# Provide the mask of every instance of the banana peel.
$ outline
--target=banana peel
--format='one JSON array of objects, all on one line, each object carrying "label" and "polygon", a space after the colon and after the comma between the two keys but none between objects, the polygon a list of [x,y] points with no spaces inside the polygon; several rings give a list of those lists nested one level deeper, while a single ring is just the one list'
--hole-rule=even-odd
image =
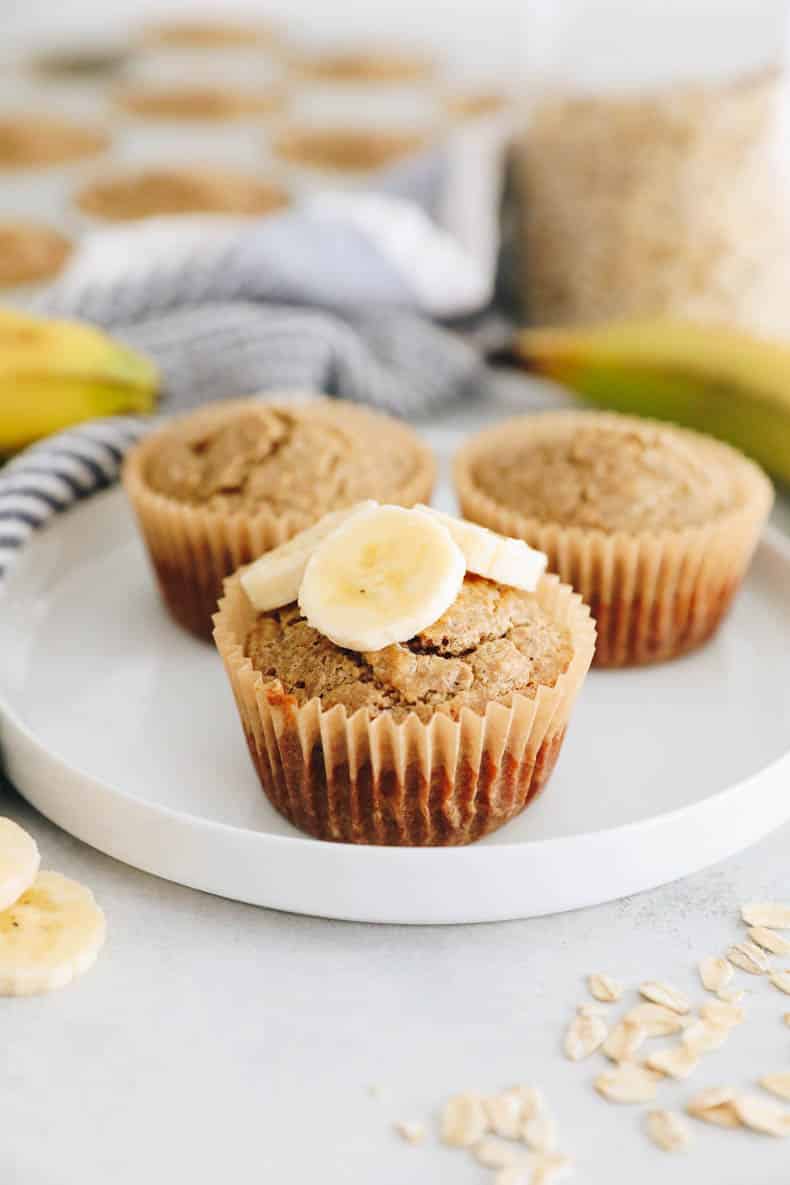
[{"label": "banana peel", "polygon": [[782,482],[790,484],[790,347],[727,328],[672,321],[612,323],[583,329],[526,329],[517,333],[509,354],[522,368],[567,386],[584,401],[611,410],[670,421],[703,431],[734,444]]},{"label": "banana peel", "polygon": [[0,309],[0,454],[8,455],[53,432],[91,418],[121,413],[146,413],[153,409],[160,382],[158,370],[151,361],[97,329],[84,323],[43,319],[8,309]]}]

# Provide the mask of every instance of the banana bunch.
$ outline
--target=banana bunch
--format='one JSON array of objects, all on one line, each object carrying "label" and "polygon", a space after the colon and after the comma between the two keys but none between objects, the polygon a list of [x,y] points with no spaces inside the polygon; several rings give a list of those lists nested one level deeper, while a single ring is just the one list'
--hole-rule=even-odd
[{"label": "banana bunch", "polygon": [[519,332],[512,346],[516,359],[524,368],[568,386],[585,401],[617,411],[672,421],[725,439],[752,457],[777,478],[790,484],[790,346],[764,340],[734,330],[683,322],[657,321],[607,324],[586,329],[529,329]]},{"label": "banana bunch", "polygon": [[93,327],[77,322],[56,321],[35,317],[9,309],[0,309],[0,454],[9,454],[46,435],[83,420],[118,413],[148,412],[152,409],[159,384],[158,370],[148,359],[127,348]]}]

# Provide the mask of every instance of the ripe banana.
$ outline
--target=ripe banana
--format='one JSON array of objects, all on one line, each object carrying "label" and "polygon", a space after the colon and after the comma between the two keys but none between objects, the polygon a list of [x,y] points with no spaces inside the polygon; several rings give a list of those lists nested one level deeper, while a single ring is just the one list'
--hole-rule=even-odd
[{"label": "ripe banana", "polygon": [[45,435],[86,419],[123,412],[146,412],[152,409],[159,382],[158,370],[149,360],[87,324],[42,319],[8,309],[0,309],[0,454],[9,454]]},{"label": "ripe banana", "polygon": [[486,528],[441,512],[431,507],[419,505],[415,508],[432,516],[444,525],[463,553],[467,571],[477,574],[495,582],[533,592],[546,568],[548,558],[545,554],[530,547],[524,541],[503,536]]},{"label": "ripe banana", "polygon": [[29,888],[38,873],[40,860],[37,845],[30,835],[10,819],[0,817],[0,911],[7,909]]},{"label": "ripe banana", "polygon": [[552,379],[574,390],[583,400],[613,410],[673,421],[724,439],[750,455],[777,478],[790,483],[790,346],[764,340],[736,330],[683,322],[659,321],[610,324],[583,329],[526,329],[517,335],[512,352],[525,369]]},{"label": "ripe banana", "polygon": [[351,507],[328,513],[313,526],[301,532],[286,542],[266,553],[247,567],[241,576],[241,583],[252,605],[262,613],[296,601],[304,572],[310,557],[323,539],[359,510],[368,509],[377,505],[373,500],[366,500]]},{"label": "ripe banana", "polygon": [[422,511],[386,505],[358,512],[320,542],[307,564],[299,593],[299,606],[308,623],[338,646],[363,652],[378,651],[395,642],[404,642],[437,621],[456,599],[464,581],[465,565],[463,554],[443,524]]},{"label": "ripe banana", "polygon": [[54,872],[42,871],[14,904],[0,913],[0,996],[17,996],[37,994],[63,987],[92,966],[104,941],[106,929],[105,918],[88,889]]}]

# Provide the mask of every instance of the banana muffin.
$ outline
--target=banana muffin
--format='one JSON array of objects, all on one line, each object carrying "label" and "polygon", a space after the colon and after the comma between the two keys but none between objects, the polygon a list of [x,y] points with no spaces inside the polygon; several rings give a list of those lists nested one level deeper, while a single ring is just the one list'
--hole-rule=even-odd
[{"label": "banana muffin", "polygon": [[175,620],[199,637],[211,637],[211,621],[226,575],[298,533],[329,512],[371,498],[407,506],[429,499],[436,471],[432,455],[409,428],[390,417],[335,399],[283,402],[249,399],[214,404],[173,421],[144,439],[126,457],[122,476],[148,548],[164,601]]},{"label": "banana muffin", "polygon": [[278,184],[231,171],[195,168],[152,167],[138,172],[122,174],[92,181],[77,196],[77,204],[83,213],[108,221],[132,221],[151,217],[193,214],[225,214],[235,216],[262,216],[283,209],[289,202],[289,196]]},{"label": "banana muffin", "polygon": [[455,465],[456,484],[464,515],[472,520],[523,539],[547,554],[550,568],[575,587],[591,607],[599,629],[595,665],[618,666],[664,660],[699,646],[716,631],[741,583],[773,500],[772,486],[760,469],[731,447],[701,434],[666,424],[603,412],[561,412],[514,419],[483,433],[462,448]]},{"label": "banana muffin", "polygon": [[19,220],[9,222],[0,220],[0,289],[19,285],[32,284],[52,279],[63,269],[72,251],[72,242],[57,230],[41,224]]},{"label": "banana muffin", "polygon": [[223,121],[243,119],[270,114],[283,108],[285,101],[284,92],[275,88],[248,89],[224,85],[190,85],[152,86],[126,90],[116,95],[116,104],[128,114],[140,119],[174,121]]},{"label": "banana muffin", "polygon": [[573,700],[591,662],[595,627],[581,599],[554,576],[542,577],[534,594],[467,574],[457,599],[437,622],[410,640],[368,654],[340,648],[307,623],[296,605],[260,614],[251,606],[238,574],[228,580],[216,621],[215,639],[230,679],[252,758],[264,790],[278,811],[301,829],[319,838],[345,842],[413,846],[462,845],[487,834],[518,814],[544,788],[559,754]]},{"label": "banana muffin", "polygon": [[427,147],[429,141],[428,136],[420,132],[378,129],[370,130],[365,129],[297,126],[283,128],[274,144],[274,151],[281,159],[289,164],[316,170],[345,173],[365,173],[382,169]]},{"label": "banana muffin", "polygon": [[5,115],[0,120],[0,170],[37,169],[66,164],[99,154],[109,145],[109,138],[105,132],[95,127],[83,126],[53,115],[32,114]]}]

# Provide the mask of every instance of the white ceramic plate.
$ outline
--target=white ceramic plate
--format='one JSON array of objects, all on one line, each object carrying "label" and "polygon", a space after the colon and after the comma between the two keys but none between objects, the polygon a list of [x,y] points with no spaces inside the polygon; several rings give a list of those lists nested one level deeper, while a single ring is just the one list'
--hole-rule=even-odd
[{"label": "white ceramic plate", "polygon": [[509,919],[591,905],[683,876],[738,851],[790,817],[790,546],[775,533],[767,533],[733,614],[717,639],[699,653],[653,669],[591,673],[577,705],[559,765],[543,798],[496,834],[468,848],[415,850],[334,845],[304,837],[278,816],[265,800],[252,770],[223,670],[213,648],[193,640],[170,622],[160,605],[122,493],[114,489],[69,512],[34,539],[11,574],[0,612],[0,700],[4,701],[2,739],[9,774],[22,793],[50,819],[84,841],[136,867],[209,892],[284,910],[375,922],[438,923]]}]

